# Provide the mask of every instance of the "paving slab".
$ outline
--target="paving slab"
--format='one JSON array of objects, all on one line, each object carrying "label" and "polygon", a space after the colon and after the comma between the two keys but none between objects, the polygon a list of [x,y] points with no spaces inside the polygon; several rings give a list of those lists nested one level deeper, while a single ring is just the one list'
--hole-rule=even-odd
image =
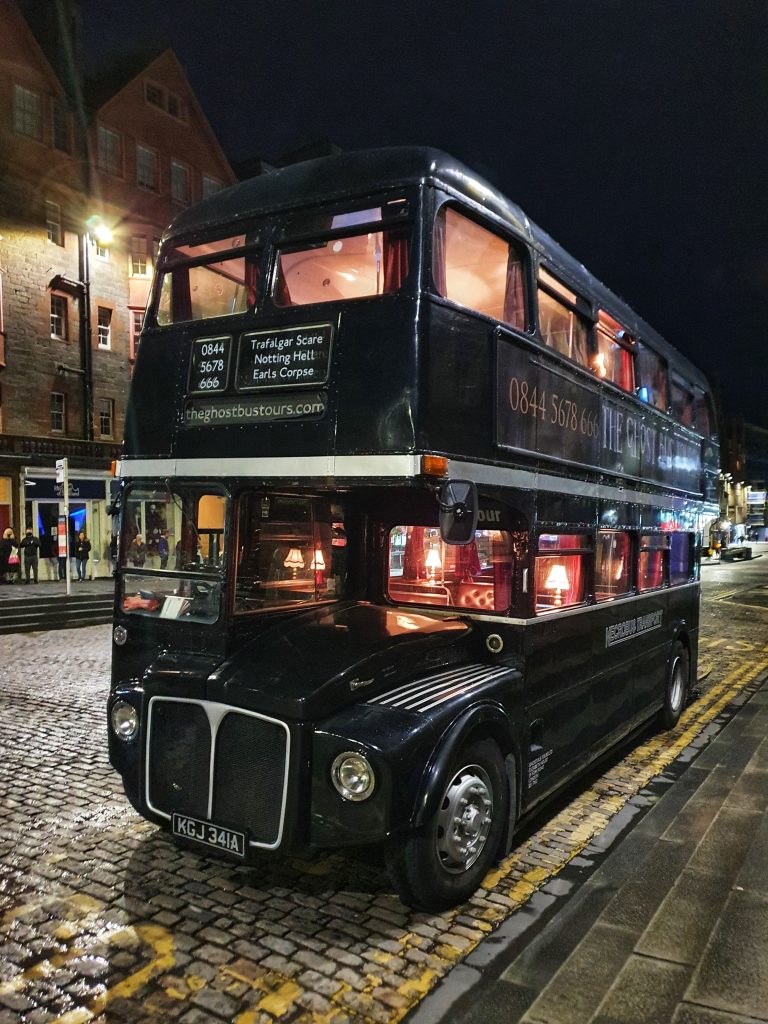
[{"label": "paving slab", "polygon": [[691,971],[689,967],[634,955],[629,958],[591,1020],[591,1024],[660,1024],[670,1020],[690,979]]},{"label": "paving slab", "polygon": [[768,1020],[768,937],[768,897],[744,891],[731,893],[713,931],[705,953],[695,971],[685,995],[684,1001],[761,1020]]},{"label": "paving slab", "polygon": [[658,909],[648,927],[638,941],[635,950],[639,954],[693,967],[697,964],[704,950],[718,916],[726,902],[729,890],[718,876],[690,870],[684,870]]}]

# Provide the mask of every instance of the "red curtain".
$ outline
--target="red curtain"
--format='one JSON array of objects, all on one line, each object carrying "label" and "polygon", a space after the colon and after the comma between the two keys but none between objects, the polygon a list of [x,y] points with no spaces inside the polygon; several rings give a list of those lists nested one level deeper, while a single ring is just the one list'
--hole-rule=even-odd
[{"label": "red curtain", "polygon": [[409,264],[409,248],[407,235],[392,231],[385,231],[383,235],[383,292],[388,293],[396,291],[402,286],[408,274]]},{"label": "red curtain", "polygon": [[445,208],[442,209],[435,222],[433,237],[433,273],[434,283],[438,294],[447,297],[446,262],[446,219]]},{"label": "red curtain", "polygon": [[521,330],[525,329],[524,287],[523,278],[523,267],[516,249],[510,245],[508,260],[503,318],[505,322]]}]

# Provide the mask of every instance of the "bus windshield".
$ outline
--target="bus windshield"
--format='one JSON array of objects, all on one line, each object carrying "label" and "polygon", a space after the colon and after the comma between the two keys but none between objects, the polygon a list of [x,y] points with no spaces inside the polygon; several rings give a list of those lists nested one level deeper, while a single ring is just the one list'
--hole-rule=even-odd
[{"label": "bus windshield", "polygon": [[121,606],[123,611],[159,617],[211,622],[218,618],[225,556],[225,525],[227,510],[227,498],[210,487],[174,484],[170,487],[133,487],[128,493],[125,504],[120,552],[120,565],[124,570],[121,582]]}]

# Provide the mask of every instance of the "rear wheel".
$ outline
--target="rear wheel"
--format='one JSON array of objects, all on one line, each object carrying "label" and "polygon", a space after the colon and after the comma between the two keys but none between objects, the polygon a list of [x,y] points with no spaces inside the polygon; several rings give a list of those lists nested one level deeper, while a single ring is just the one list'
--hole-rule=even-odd
[{"label": "rear wheel", "polygon": [[481,740],[467,745],[455,758],[447,775],[441,800],[432,820],[403,838],[393,840],[388,850],[388,868],[392,882],[403,902],[410,906],[431,911],[442,910],[466,900],[477,888],[499,853],[501,838],[505,832],[509,811],[509,799],[503,759],[497,745],[491,740]]},{"label": "rear wheel", "polygon": [[690,667],[690,659],[689,652],[680,641],[676,641],[673,646],[669,666],[664,704],[660,714],[660,720],[663,727],[667,729],[673,728],[677,723],[683,710],[689,685]]}]

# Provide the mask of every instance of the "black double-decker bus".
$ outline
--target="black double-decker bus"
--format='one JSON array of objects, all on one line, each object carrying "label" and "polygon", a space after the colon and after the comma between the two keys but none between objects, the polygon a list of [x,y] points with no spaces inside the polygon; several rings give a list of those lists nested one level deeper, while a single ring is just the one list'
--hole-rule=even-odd
[{"label": "black double-decker bus", "polygon": [[716,514],[718,451],[708,384],[700,372],[490,185],[447,155],[428,149],[389,149],[309,161],[229,188],[179,215],[163,238],[134,374],[126,425],[109,733],[111,760],[135,809],[185,842],[248,862],[263,855],[360,844],[384,845],[393,884],[406,904],[437,909],[467,898],[511,845],[517,825],[566,781],[651,720],[674,726],[695,672],[699,621],[699,555],[703,528]]}]

